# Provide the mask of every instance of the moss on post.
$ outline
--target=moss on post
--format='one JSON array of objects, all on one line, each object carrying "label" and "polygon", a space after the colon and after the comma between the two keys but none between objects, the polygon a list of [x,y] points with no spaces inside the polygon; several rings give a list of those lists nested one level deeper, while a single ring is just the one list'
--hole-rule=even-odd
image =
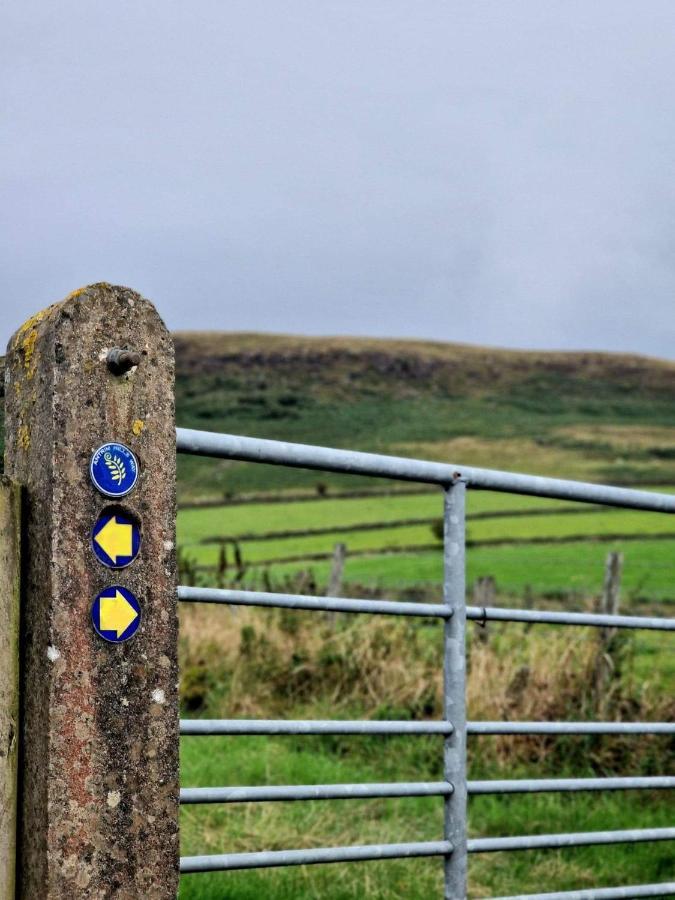
[{"label": "moss on post", "polygon": [[19,638],[21,495],[19,487],[3,477],[0,481],[0,897],[13,898],[15,894],[17,815],[18,739],[19,717]]}]

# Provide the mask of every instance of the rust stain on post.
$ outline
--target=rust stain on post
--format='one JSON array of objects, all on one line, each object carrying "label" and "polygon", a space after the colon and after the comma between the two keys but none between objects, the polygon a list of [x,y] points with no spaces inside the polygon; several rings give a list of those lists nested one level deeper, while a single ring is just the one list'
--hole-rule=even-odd
[{"label": "rust stain on post", "polygon": [[[6,473],[26,487],[25,575],[22,593],[23,777],[18,895],[26,900],[176,898],[178,873],[178,769],[177,626],[175,587],[175,476],[174,363],[172,339],[151,303],[129,289],[100,284],[85,288],[27,321],[9,342],[6,366]],[[113,501],[142,523],[142,546],[138,558],[124,570],[107,569],[92,553],[91,530],[100,512]],[[140,602],[143,619],[134,637],[122,644],[109,644],[94,633],[90,618],[91,602],[100,591],[116,583],[130,590]],[[100,495],[89,481],[91,453],[108,440],[126,444],[139,460],[140,474],[135,490],[116,502]],[[109,350],[118,347],[133,347],[141,354],[142,364],[116,376],[106,364]]]},{"label": "rust stain on post", "polygon": [[20,517],[21,495],[18,487],[3,477],[0,481],[0,898],[13,898],[15,894],[18,751],[19,703],[19,610],[20,548]]}]

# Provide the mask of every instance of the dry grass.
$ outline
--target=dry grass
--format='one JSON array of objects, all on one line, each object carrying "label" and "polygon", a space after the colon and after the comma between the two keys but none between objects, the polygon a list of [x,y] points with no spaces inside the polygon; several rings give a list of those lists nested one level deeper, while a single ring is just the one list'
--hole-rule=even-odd
[{"label": "dry grass", "polygon": [[[378,622],[343,616],[331,617],[308,612],[284,611],[264,612],[247,609],[230,614],[203,609],[188,609],[181,614],[181,643],[184,699],[194,705],[199,700],[199,685],[228,684],[228,690],[220,696],[215,713],[232,715],[266,715],[287,711],[289,704],[309,705],[319,701],[337,711],[359,707],[374,715],[391,706],[412,718],[438,714],[440,709],[441,675],[436,649],[415,630],[396,620]],[[204,694],[204,700],[212,709],[215,698]],[[205,670],[212,674],[207,682],[198,676]]]},{"label": "dry grass", "polygon": [[[189,715],[298,718],[440,718],[442,624],[344,615],[333,618],[310,612],[243,609],[233,612],[206,606],[181,610],[182,695],[184,704],[193,704]],[[472,719],[591,719],[599,714],[592,683],[599,649],[592,632],[576,629],[545,629],[503,624],[488,633],[471,630],[468,685],[469,714]],[[441,745],[437,739],[267,738],[210,738],[208,755],[199,739],[183,741],[181,763],[185,784],[304,784],[437,779],[443,776]],[[401,800],[368,800],[356,806],[330,803],[187,807],[182,811],[183,853],[228,852],[435,839],[442,833],[443,806],[430,797]],[[310,867],[282,872],[256,872],[184,879],[180,896],[212,900],[226,896],[251,900],[270,895],[284,900],[317,897],[405,900],[441,896],[442,866],[434,861],[404,861],[360,866]],[[666,774],[672,770],[673,744],[661,739],[502,737],[472,739],[469,748],[470,778],[555,777],[592,774]],[[558,890],[662,879],[667,865],[664,847],[644,845],[628,854],[622,848],[533,854],[489,854],[470,859],[471,897],[540,890],[544,885]],[[623,827],[660,827],[668,824],[664,795],[645,797],[579,794],[473,798],[470,808],[471,835],[498,835],[599,829],[621,822]],[[630,674],[630,645],[615,647],[615,673],[601,713],[611,719],[669,719],[675,712],[673,699],[659,695],[659,685],[636,684]]]},{"label": "dry grass", "polygon": [[[366,716],[375,718],[432,719],[442,716],[441,623],[421,625],[397,619],[318,615],[310,612],[243,609],[234,612],[195,607],[181,611],[182,699],[188,710],[216,716],[310,716],[327,712],[336,717]],[[510,624],[502,627],[485,642],[471,628],[467,693],[469,717],[475,720],[531,720],[540,721],[610,719],[667,721],[675,715],[675,700],[662,692],[658,683],[642,683],[630,675],[631,640],[620,635],[611,651],[610,669],[613,673],[601,695],[597,696],[595,675],[602,648],[594,631],[570,629],[545,630]],[[581,753],[584,766],[600,770],[650,771],[667,764],[673,747],[662,738],[604,740],[534,736],[480,740],[476,754],[478,764],[573,764]]]}]

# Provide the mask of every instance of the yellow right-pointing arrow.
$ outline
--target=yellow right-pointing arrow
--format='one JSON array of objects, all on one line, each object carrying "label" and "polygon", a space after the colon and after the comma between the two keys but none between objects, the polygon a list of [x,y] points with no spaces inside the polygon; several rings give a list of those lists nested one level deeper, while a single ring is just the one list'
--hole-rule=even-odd
[{"label": "yellow right-pointing arrow", "polygon": [[101,631],[115,631],[118,638],[122,635],[138,616],[137,612],[119,591],[115,591],[115,597],[101,597],[99,603],[99,627]]},{"label": "yellow right-pointing arrow", "polygon": [[131,557],[133,553],[133,525],[119,522],[114,514],[98,533],[94,539],[112,561],[117,564],[118,558]]}]

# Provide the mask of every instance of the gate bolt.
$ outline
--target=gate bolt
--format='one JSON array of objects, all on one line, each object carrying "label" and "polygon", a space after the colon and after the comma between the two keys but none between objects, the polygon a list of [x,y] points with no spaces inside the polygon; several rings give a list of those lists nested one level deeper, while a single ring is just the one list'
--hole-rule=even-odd
[{"label": "gate bolt", "polygon": [[107,355],[107,364],[109,369],[114,375],[119,376],[124,374],[134,367],[139,365],[141,361],[141,354],[137,351],[114,348],[109,351]]}]

